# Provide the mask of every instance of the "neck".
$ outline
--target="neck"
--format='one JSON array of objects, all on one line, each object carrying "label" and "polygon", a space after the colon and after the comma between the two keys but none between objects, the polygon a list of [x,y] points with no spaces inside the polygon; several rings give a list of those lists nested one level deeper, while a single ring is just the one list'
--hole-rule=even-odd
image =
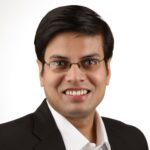
[{"label": "neck", "polygon": [[94,143],[96,143],[96,127],[94,119],[95,121],[95,112],[93,113],[89,116],[80,118],[67,118],[83,135],[91,142]]}]

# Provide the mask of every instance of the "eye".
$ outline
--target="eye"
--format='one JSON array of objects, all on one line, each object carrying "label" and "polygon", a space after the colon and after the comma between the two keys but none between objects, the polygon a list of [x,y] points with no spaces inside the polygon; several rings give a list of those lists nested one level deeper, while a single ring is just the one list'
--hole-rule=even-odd
[{"label": "eye", "polygon": [[67,66],[68,62],[64,60],[57,60],[50,62],[50,67],[57,68],[63,68]]},{"label": "eye", "polygon": [[97,59],[92,59],[94,58],[91,59],[87,59],[82,61],[82,64],[85,66],[90,66],[99,64],[99,60]]}]

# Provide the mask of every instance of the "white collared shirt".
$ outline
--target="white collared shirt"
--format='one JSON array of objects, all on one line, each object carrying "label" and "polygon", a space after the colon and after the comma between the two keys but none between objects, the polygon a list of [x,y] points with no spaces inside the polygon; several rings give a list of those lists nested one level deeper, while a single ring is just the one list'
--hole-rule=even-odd
[{"label": "white collared shirt", "polygon": [[47,102],[48,106],[53,116],[57,126],[62,136],[66,149],[67,150],[111,150],[109,142],[107,136],[106,131],[102,118],[96,112],[96,122],[97,140],[96,144],[94,143],[90,143],[90,141],[77,129],[63,116],[53,109],[51,105]]}]

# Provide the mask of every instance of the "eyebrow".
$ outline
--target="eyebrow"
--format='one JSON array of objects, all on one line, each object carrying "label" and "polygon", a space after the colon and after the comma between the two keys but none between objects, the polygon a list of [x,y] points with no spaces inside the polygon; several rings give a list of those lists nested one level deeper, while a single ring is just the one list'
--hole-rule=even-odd
[{"label": "eyebrow", "polygon": [[101,55],[97,53],[92,53],[94,54],[90,54],[82,57],[79,59],[82,59],[94,57],[101,57]]},{"label": "eyebrow", "polygon": [[[82,57],[79,59],[84,59],[94,57],[101,57],[101,55],[97,53],[92,53],[94,54],[89,54]],[[70,58],[57,54],[50,56],[49,59],[57,58],[58,59],[66,59],[66,60]]]},{"label": "eyebrow", "polygon": [[61,59],[69,59],[67,57],[60,55],[53,55],[48,58],[50,59],[56,58]]}]

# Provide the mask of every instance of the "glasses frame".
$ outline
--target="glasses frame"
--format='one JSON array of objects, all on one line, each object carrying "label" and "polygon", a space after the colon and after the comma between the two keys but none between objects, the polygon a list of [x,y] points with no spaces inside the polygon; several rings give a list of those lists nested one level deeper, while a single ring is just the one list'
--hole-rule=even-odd
[{"label": "glasses frame", "polygon": [[[65,61],[69,63],[68,64],[64,70],[65,71],[61,71],[64,72],[68,71],[71,67],[72,65],[76,65],[80,68],[84,68],[82,69],[85,70],[87,69],[83,66],[85,65],[82,65],[82,62],[85,60],[81,60],[81,61],[75,63],[75,62],[72,63],[68,61]],[[50,69],[51,67],[51,63],[52,65],[53,61],[52,62],[48,62],[44,60],[44,64],[48,65],[49,67]],[[105,61],[105,57],[103,57],[103,58],[99,60],[99,59],[96,58],[96,59],[98,62],[99,65],[102,61]],[[95,58],[94,57],[94,59],[95,59]]]}]

